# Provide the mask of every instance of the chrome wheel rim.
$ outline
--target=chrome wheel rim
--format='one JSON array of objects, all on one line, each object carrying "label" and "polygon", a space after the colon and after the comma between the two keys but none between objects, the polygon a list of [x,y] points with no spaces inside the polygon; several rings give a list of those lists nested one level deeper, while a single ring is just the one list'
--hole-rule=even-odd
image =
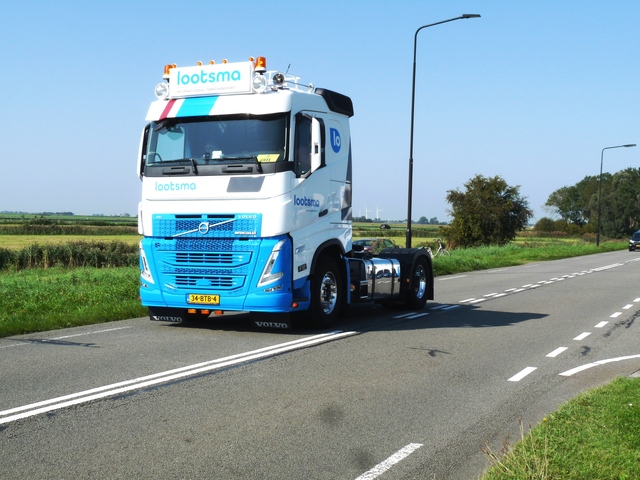
[{"label": "chrome wheel rim", "polygon": [[322,280],[321,285],[320,300],[323,312],[326,314],[331,314],[337,304],[337,284],[335,276],[332,272],[326,272]]}]

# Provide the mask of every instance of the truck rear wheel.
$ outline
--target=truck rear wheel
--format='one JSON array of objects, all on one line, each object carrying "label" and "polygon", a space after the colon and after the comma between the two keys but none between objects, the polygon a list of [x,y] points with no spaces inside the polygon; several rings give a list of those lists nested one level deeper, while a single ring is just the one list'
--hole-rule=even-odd
[{"label": "truck rear wheel", "polygon": [[407,293],[407,307],[414,309],[422,309],[425,305],[427,301],[428,285],[428,267],[424,258],[418,258],[412,268],[411,276],[410,289]]},{"label": "truck rear wheel", "polygon": [[343,290],[343,281],[341,272],[336,261],[332,257],[324,256],[319,259],[311,279],[311,299],[309,312],[312,325],[318,327],[329,327],[335,322],[338,316],[342,302]]}]

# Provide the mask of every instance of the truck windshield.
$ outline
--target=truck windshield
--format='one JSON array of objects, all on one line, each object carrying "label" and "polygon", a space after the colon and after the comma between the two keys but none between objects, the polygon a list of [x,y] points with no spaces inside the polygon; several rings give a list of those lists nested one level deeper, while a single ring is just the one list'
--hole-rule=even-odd
[{"label": "truck windshield", "polygon": [[250,163],[270,163],[281,162],[286,159],[287,114],[263,116],[248,115],[228,117],[207,117],[173,118],[151,123],[147,140],[145,162],[147,166],[171,163],[182,163],[194,165],[208,165],[223,164],[231,162],[241,163],[245,160]]}]

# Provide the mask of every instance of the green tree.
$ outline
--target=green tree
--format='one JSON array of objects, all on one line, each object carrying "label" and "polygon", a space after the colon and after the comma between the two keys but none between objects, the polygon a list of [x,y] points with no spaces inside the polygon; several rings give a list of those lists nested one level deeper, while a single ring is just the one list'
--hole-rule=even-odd
[{"label": "green tree", "polygon": [[[595,231],[598,219],[598,207],[600,207],[601,234],[609,237],[618,238],[632,233],[640,227],[640,169],[629,168],[614,174],[603,173],[601,179],[597,176],[588,176],[573,186],[565,186],[553,192],[549,197],[545,205],[554,213],[560,216],[567,226],[577,225],[590,231]],[[601,186],[602,192],[599,202],[599,190]]]},{"label": "green tree", "polygon": [[601,231],[603,235],[615,238],[628,235],[637,229],[640,222],[640,170],[630,168],[605,177],[603,174],[603,188],[601,204]]},{"label": "green tree", "polygon": [[565,186],[553,192],[549,197],[545,205],[567,222],[581,226],[589,222],[591,218],[596,218],[596,209],[592,208],[594,196],[597,203],[598,181],[597,177],[588,176],[573,186]]},{"label": "green tree", "polygon": [[487,245],[504,245],[515,239],[517,232],[523,230],[532,214],[526,199],[519,194],[520,186],[510,186],[499,175],[489,179],[481,175],[477,175],[465,184],[466,191],[450,190],[447,195],[447,202],[451,204],[451,213],[453,220],[446,230],[446,238],[449,243],[458,246],[469,247]]}]

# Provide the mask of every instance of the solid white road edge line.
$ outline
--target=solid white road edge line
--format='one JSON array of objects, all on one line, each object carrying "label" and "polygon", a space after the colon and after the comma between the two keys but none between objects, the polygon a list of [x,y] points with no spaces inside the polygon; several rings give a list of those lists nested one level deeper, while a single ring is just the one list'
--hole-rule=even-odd
[{"label": "solid white road edge line", "polygon": [[[39,343],[44,343],[51,342],[64,339],[90,335],[104,333],[131,328],[133,328],[129,326],[119,327],[100,330],[80,333],[78,334],[68,335],[47,339],[39,340]],[[20,342],[12,344],[0,346],[0,348],[5,348],[19,346],[33,345],[33,342],[29,338],[18,341]]]},{"label": "solid white road edge line", "polygon": [[445,281],[455,279],[463,278],[467,276],[468,275],[456,275],[458,276],[454,276],[442,278],[438,278],[435,280],[440,281]]},{"label": "solid white road edge line", "polygon": [[373,468],[357,478],[356,480],[373,480],[388,470],[394,465],[401,461],[423,445],[418,443],[411,443],[400,450]]},{"label": "solid white road edge line", "polygon": [[0,424],[2,424],[54,410],[146,387],[237,364],[326,342],[358,333],[351,331],[347,332],[335,331],[268,347],[176,369],[158,373],[134,379],[55,398],[7,410],[0,412]]}]

